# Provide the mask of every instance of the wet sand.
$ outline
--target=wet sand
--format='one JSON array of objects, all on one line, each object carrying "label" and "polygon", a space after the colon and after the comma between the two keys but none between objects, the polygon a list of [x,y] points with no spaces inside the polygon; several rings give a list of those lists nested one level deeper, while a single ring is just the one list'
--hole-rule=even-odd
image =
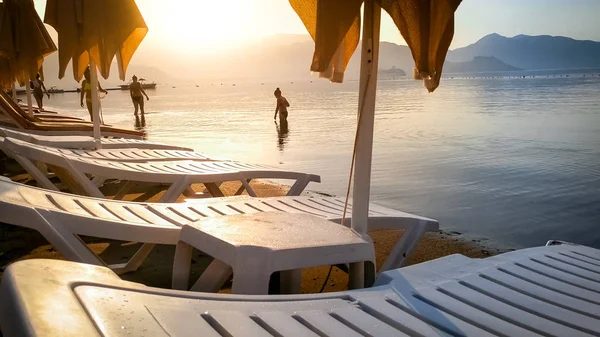
[{"label": "wet sand", "polygon": [[[40,234],[32,230],[4,224],[0,224],[0,279],[5,268],[12,262],[31,258],[64,259]],[[463,238],[459,233],[441,232],[427,233],[410,259],[409,264],[418,263],[456,253],[475,258],[484,258],[502,252],[498,249],[485,247],[474,241]],[[171,272],[175,246],[157,245],[142,267],[135,272],[121,275],[123,279],[157,287],[170,288]],[[329,278],[324,282],[330,267],[305,268],[302,273],[302,292],[307,293],[319,292],[325,282],[324,292],[345,290],[348,279],[346,273],[334,267]],[[93,251],[109,263],[124,263],[136,250],[141,244],[126,242],[87,237],[82,238]],[[375,245],[378,269],[402,234],[402,230],[380,230],[369,232]],[[124,200],[152,202],[158,200],[167,188],[158,186],[136,186],[125,196]],[[278,196],[285,195],[287,186],[258,181],[251,184],[259,196]],[[212,259],[195,250],[192,262],[191,283],[199,275]],[[102,188],[104,193],[110,197],[118,192],[122,183],[109,183]],[[237,183],[225,183],[222,188],[226,195],[231,195],[241,185]],[[203,189],[202,185],[195,185],[194,190],[200,193]],[[220,291],[225,292],[229,291],[228,284]],[[24,177],[13,177],[17,180]]]}]

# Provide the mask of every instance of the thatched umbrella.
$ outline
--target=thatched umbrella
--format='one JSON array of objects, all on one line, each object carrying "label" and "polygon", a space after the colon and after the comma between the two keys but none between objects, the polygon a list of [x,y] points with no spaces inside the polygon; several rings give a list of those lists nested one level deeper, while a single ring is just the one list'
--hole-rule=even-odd
[{"label": "thatched umbrella", "polygon": [[79,82],[86,68],[90,66],[92,105],[94,128],[94,135],[97,145],[100,146],[100,104],[97,93],[98,85],[96,68],[106,80],[110,74],[110,66],[116,55],[118,63],[119,75],[121,81],[125,79],[126,70],[133,55],[148,31],[146,24],[134,0],[47,0],[44,22],[55,28],[58,33],[59,57],[59,78],[63,78],[69,61],[72,61],[74,79]]},{"label": "thatched umbrella", "polygon": [[42,66],[44,57],[56,51],[56,47],[35,9],[33,0],[4,0],[0,5],[0,74],[0,84],[4,87],[14,87],[15,80],[22,86],[26,87],[28,100],[29,112],[33,113],[29,80],[35,78],[39,72],[43,76]]}]

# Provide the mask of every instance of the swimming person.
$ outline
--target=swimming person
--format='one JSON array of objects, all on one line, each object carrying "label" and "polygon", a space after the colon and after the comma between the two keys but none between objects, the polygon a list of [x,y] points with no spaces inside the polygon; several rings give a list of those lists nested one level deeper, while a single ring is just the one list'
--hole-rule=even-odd
[{"label": "swimming person", "polygon": [[[87,108],[90,115],[91,122],[92,120],[93,122],[92,103],[91,83],[90,74],[90,69],[89,67],[84,71],[84,75],[85,79],[82,82],[81,92],[80,97],[80,104],[82,108],[84,105],[83,100],[85,94]],[[98,81],[98,91],[108,95],[108,92],[102,88]]]},{"label": "swimming person", "polygon": [[33,95],[37,103],[39,109],[43,109],[43,100],[44,92],[45,92],[49,99],[50,96],[43,82],[40,78],[40,74],[39,73],[36,75],[36,79],[32,81],[30,85],[33,90]]},{"label": "swimming person", "polygon": [[141,111],[142,115],[145,113],[144,108],[144,102],[142,94],[149,100],[148,96],[144,90],[141,84],[138,80],[137,76],[134,75],[132,78],[132,82],[129,87],[130,91],[130,95],[134,105],[134,109],[135,109],[134,113],[137,117],[138,107]]},{"label": "swimming person", "polygon": [[274,119],[276,119],[278,113],[279,113],[281,122],[287,121],[288,112],[287,109],[290,105],[286,98],[282,96],[280,88],[276,88],[274,95],[277,99],[276,111],[275,112]]}]

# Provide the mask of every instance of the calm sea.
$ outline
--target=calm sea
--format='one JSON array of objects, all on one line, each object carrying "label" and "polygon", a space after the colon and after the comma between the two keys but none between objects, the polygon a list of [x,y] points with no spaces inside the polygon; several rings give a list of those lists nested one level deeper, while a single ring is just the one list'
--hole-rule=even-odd
[{"label": "calm sea", "polygon": [[[560,76],[560,72],[524,74],[526,78],[447,78],[435,93],[429,95],[418,81],[380,81],[378,85],[371,200],[386,206],[438,219],[445,229],[465,233],[473,237],[485,237],[506,246],[520,247],[544,244],[549,239],[560,239],[600,247],[600,70]],[[320,174],[323,182],[308,187],[315,190],[343,196],[347,184],[356,119],[358,82],[334,84],[316,79],[281,83],[234,82],[191,85],[161,85],[151,91],[144,120],[136,121],[127,91],[112,91],[102,100],[104,120],[115,126],[147,129],[149,139],[188,146],[211,156],[259,163]],[[74,93],[54,94],[46,106],[77,116],[87,116]],[[291,104],[288,129],[283,129],[273,122],[275,87],[280,87]]]}]

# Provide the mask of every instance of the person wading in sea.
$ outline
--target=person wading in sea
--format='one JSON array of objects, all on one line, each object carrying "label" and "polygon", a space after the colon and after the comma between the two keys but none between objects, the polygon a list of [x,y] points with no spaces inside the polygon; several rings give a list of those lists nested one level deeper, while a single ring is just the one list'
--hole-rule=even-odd
[{"label": "person wading in sea", "polygon": [[280,116],[280,122],[287,122],[288,113],[287,109],[290,105],[286,98],[282,96],[281,90],[277,87],[273,95],[276,97],[277,101],[274,119],[276,119],[278,112]]},{"label": "person wading in sea", "polygon": [[144,95],[148,101],[150,99],[144,90],[141,84],[138,80],[137,76],[134,75],[132,78],[132,82],[129,87],[130,91],[130,95],[134,106],[134,115],[138,115],[138,107],[141,111],[142,115],[145,113],[144,108],[144,102],[143,97]]},{"label": "person wading in sea", "polygon": [[[80,97],[80,104],[82,108],[84,106],[83,99],[85,95],[87,108],[90,115],[90,120],[93,121],[92,104],[92,99],[90,73],[90,68],[88,67],[84,72],[84,76],[85,78],[82,82],[81,92]],[[108,92],[102,88],[98,81],[98,91],[108,95]]]}]

